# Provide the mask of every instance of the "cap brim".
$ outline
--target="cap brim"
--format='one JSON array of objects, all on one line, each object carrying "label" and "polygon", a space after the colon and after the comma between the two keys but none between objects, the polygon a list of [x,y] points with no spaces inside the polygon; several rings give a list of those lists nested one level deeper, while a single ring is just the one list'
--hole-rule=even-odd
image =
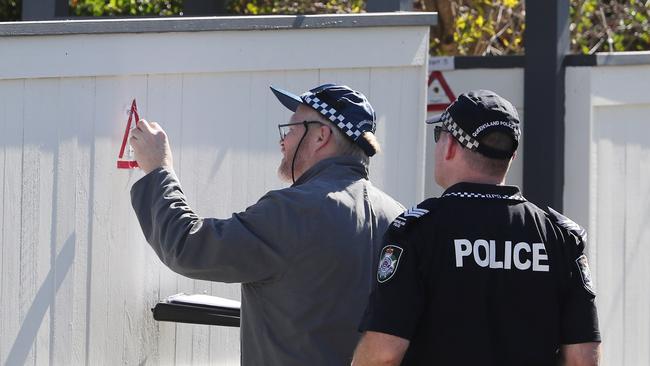
[{"label": "cap brim", "polygon": [[303,101],[296,95],[287,91],[277,88],[270,86],[270,88],[277,98],[284,106],[290,110],[295,112],[298,107]]},{"label": "cap brim", "polygon": [[425,123],[428,124],[433,124],[442,122],[442,118],[441,118],[443,114],[438,114],[440,115],[437,115],[425,120]]}]

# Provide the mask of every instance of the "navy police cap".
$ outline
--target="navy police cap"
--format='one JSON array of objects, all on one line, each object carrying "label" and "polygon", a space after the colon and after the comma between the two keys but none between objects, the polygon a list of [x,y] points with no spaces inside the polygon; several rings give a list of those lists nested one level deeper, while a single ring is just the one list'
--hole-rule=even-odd
[{"label": "navy police cap", "polygon": [[[430,118],[426,122],[430,124],[440,123],[464,146],[471,150],[475,150],[488,157],[499,159],[509,159],[517,149],[521,133],[520,130],[518,113],[511,103],[494,92],[489,90],[474,90],[462,94],[440,115]],[[513,142],[512,149],[508,150],[500,150],[484,145],[479,142],[484,135],[495,131],[501,131],[511,137]]]},{"label": "navy police cap", "polygon": [[361,148],[369,156],[375,155],[376,151],[364,138],[359,138],[366,132],[374,133],[376,129],[376,116],[373,108],[367,99],[363,94],[344,85],[325,84],[305,92],[299,96],[287,91],[271,86],[270,88],[281,103],[290,110],[295,112],[300,104],[304,104],[316,110],[330,121]]}]

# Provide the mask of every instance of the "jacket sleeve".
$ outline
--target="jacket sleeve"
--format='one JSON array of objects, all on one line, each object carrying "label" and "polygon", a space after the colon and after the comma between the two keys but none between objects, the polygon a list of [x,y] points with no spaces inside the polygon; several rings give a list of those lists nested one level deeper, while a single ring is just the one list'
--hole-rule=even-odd
[{"label": "jacket sleeve", "polygon": [[[423,280],[418,271],[419,264],[416,244],[418,240],[414,240],[413,235],[405,235],[393,226],[388,229],[385,235],[375,278],[376,286],[371,294],[359,327],[359,332],[372,331],[393,335],[404,339],[411,340],[415,334],[416,328],[424,309]],[[401,221],[397,218],[393,223]]]},{"label": "jacket sleeve", "polygon": [[292,243],[283,240],[280,236],[287,217],[291,216],[292,207],[280,191],[269,192],[256,203],[243,212],[234,214],[228,219],[202,218],[192,211],[173,171],[160,168],[151,172],[133,185],[131,192],[131,201],[146,239],[163,263],[176,272],[191,278],[224,282],[240,282],[245,283],[272,280],[281,274],[287,266],[292,249]]},{"label": "jacket sleeve", "polygon": [[566,239],[568,265],[569,271],[566,282],[562,305],[561,334],[561,344],[571,344],[601,341],[596,304],[595,300],[596,294],[589,267],[584,250],[586,237],[581,237],[570,232]]},{"label": "jacket sleeve", "polygon": [[570,219],[549,207],[548,211],[555,225],[559,226],[561,229],[558,233],[565,253],[567,273],[563,275],[564,281],[561,309],[561,318],[560,323],[561,329],[560,340],[562,344],[572,344],[590,342],[601,342],[601,337],[598,322],[598,318],[595,299],[596,293],[586,256],[584,252],[587,241],[587,235],[586,230]]}]

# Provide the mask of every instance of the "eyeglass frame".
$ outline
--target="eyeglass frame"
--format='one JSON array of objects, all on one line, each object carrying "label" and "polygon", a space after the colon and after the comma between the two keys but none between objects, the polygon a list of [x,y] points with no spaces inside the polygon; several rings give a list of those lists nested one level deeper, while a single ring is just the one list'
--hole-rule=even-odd
[{"label": "eyeglass frame", "polygon": [[434,142],[437,143],[440,139],[441,135],[441,131],[442,132],[450,133],[450,131],[446,128],[443,126],[434,126]]},{"label": "eyeglass frame", "polygon": [[304,120],[306,121],[292,123],[282,124],[278,124],[278,128],[280,136],[280,141],[284,141],[284,140],[289,133],[283,134],[282,128],[297,125],[304,125],[307,130],[309,124],[317,123],[322,125],[326,125],[323,122],[314,120],[310,121]]}]

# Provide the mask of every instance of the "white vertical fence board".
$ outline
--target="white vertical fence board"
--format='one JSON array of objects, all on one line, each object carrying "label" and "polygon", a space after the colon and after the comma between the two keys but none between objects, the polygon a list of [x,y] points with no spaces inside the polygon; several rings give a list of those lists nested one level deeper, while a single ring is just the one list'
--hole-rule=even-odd
[{"label": "white vertical fence board", "polygon": [[[565,214],[579,224],[587,229],[589,235],[593,226],[590,221],[590,206],[592,191],[590,183],[592,166],[590,162],[592,138],[592,117],[591,94],[584,92],[591,89],[591,68],[573,67],[567,69],[566,73],[565,154],[565,184],[563,201]],[[591,235],[587,248],[590,260],[596,262],[596,252],[595,235]],[[594,268],[592,274],[597,282],[598,268]]]},{"label": "white vertical fence board", "polygon": [[[134,97],[142,101],[146,100],[146,77],[116,78],[97,78],[95,97],[95,159],[94,164],[95,214],[93,218],[93,262],[91,291],[94,305],[91,310],[90,340],[92,352],[89,362],[93,364],[100,362],[115,364],[126,362],[136,363],[129,349],[125,349],[124,341],[131,342],[127,337],[131,335],[133,315],[127,305],[127,288],[133,279],[131,266],[141,266],[131,258],[143,248],[134,244],[129,234],[136,223],[127,199],[132,176],[140,173],[116,169],[116,162],[127,118],[127,111]],[[139,107],[139,112],[146,115],[146,108]]]},{"label": "white vertical fence board", "polygon": [[2,335],[0,339],[0,363],[4,365],[10,362],[10,356],[21,350],[16,343],[24,315],[21,310],[23,291],[21,260],[22,242],[22,186],[23,140],[23,106],[24,80],[0,81],[0,138],[3,154],[2,214],[1,246],[2,256],[2,272],[0,278],[0,331]]},{"label": "white vertical fence board", "polygon": [[58,113],[58,97],[60,93],[60,79],[36,79],[27,81],[25,85],[25,144],[30,147],[32,163],[23,170],[23,182],[30,181],[34,190],[34,195],[26,199],[33,201],[33,211],[26,216],[27,222],[36,222],[35,228],[24,227],[23,231],[33,231],[32,241],[25,243],[34,257],[29,260],[33,265],[33,273],[26,274],[34,287],[34,292],[29,304],[24,325],[34,326],[40,322],[37,334],[32,346],[35,364],[47,364],[51,362],[50,344],[52,323],[51,312],[54,307],[55,279],[54,261],[56,257],[54,238],[56,231],[53,212],[56,208],[55,200],[56,182],[54,178],[55,168],[55,156],[58,152],[57,123],[45,123]]},{"label": "white vertical fence board", "polygon": [[[141,117],[160,123],[170,138],[176,173],[180,173],[181,141],[181,108],[183,84],[181,75],[161,75],[148,77],[148,102],[147,115]],[[157,276],[157,283],[151,283],[149,289],[145,288],[145,291],[152,291],[152,302],[145,307],[147,311],[154,306],[156,302],[160,301],[169,296],[177,293],[177,275],[163,265],[154,252],[142,238],[135,244],[145,246],[147,255],[146,265],[152,273]],[[148,327],[150,341],[156,342],[152,346],[149,362],[153,364],[173,364],[175,356],[176,324],[168,322],[155,322]],[[148,316],[149,321],[154,321],[150,312]]]},{"label": "white vertical fence board", "polygon": [[86,343],[88,331],[87,315],[91,302],[88,289],[90,284],[88,275],[89,267],[89,240],[91,233],[91,224],[93,212],[92,199],[92,183],[94,132],[94,104],[95,82],[94,78],[85,78],[81,79],[62,79],[62,95],[76,95],[68,104],[75,112],[67,114],[76,130],[76,153],[73,159],[65,163],[72,165],[74,182],[74,214],[69,217],[74,217],[74,261],[72,271],[73,288],[70,309],[72,313],[71,325],[72,339],[72,347],[69,365],[82,365],[86,363],[87,352]]},{"label": "white vertical fence board", "polygon": [[[5,193],[4,191],[6,167],[6,158],[7,150],[11,150],[11,142],[5,134],[9,134],[6,116],[6,105],[0,100],[0,181],[3,184],[0,184],[0,274],[4,273],[3,271],[5,259],[5,253],[3,249],[4,245],[5,229],[5,222],[4,203]],[[0,362],[4,361],[4,349],[7,348],[2,339],[0,341]],[[0,83],[0,98],[5,96],[6,83]],[[0,296],[4,296],[4,282],[0,279]],[[0,329],[3,329],[4,320],[0,315]],[[0,299],[0,307],[4,304]],[[8,251],[7,256],[10,255]]]},{"label": "white vertical fence board", "polygon": [[[225,148],[212,141],[217,136],[216,125],[220,124],[219,117],[224,115],[215,106],[220,103],[216,100],[217,80],[213,74],[204,75],[187,75],[183,77],[182,138],[176,140],[181,142],[182,150],[180,162],[182,167],[182,171],[179,176],[182,186],[190,204],[197,213],[202,216],[209,216],[198,208],[201,200],[201,189],[206,186],[202,182],[204,176],[216,174],[225,158],[226,153]],[[205,331],[205,326],[179,324],[177,328],[176,364],[193,364],[195,360],[203,360],[207,353],[207,349],[203,349],[202,345],[208,342],[209,333]],[[179,278],[179,291],[189,293],[202,292],[201,283],[184,278]]]},{"label": "white vertical fence board", "polygon": [[[373,98],[372,102],[380,112],[377,117],[377,136],[383,151],[380,155],[372,158],[370,177],[379,186],[389,194],[406,206],[411,206],[421,201],[423,197],[424,161],[424,132],[425,108],[424,104],[425,72],[422,68],[416,67],[400,69],[371,69],[370,92]],[[410,182],[408,189],[404,189],[404,181]],[[421,103],[415,103],[419,98],[423,98]]]},{"label": "white vertical fence board", "polygon": [[[249,103],[249,97],[252,76],[247,73],[230,73],[228,74],[212,74],[213,78],[207,80],[207,85],[196,86],[200,89],[204,87],[211,87],[215,90],[210,95],[216,116],[222,115],[231,116],[236,120],[229,122],[215,120],[200,128],[212,139],[213,153],[207,154],[211,161],[206,163],[213,168],[205,170],[197,183],[196,202],[197,210],[206,216],[225,218],[230,217],[233,211],[242,210],[252,203],[245,202],[247,186],[259,182],[248,182],[248,161],[251,149],[260,149],[256,146],[247,146],[252,115],[262,117]],[[206,343],[200,343],[200,354],[209,357],[205,359],[199,359],[199,363],[215,362],[226,359],[238,359],[239,347],[238,332],[226,332],[222,329],[211,329],[207,327],[199,327],[196,331],[207,332],[207,337],[198,340],[208,339]],[[239,298],[239,284],[212,283],[197,281],[196,293],[205,291],[215,295],[231,298]]]},{"label": "white vertical fence board", "polygon": [[75,232],[75,226],[76,198],[75,172],[76,168],[77,136],[80,122],[79,113],[68,113],[72,110],[80,111],[87,109],[87,105],[83,105],[76,109],[77,103],[74,97],[76,91],[83,90],[85,85],[74,79],[63,80],[59,81],[59,92],[54,99],[58,106],[56,113],[58,123],[47,123],[55,126],[56,132],[54,163],[53,181],[52,204],[52,249],[51,270],[53,274],[54,290],[53,305],[51,309],[52,325],[50,332],[50,363],[64,365],[69,365],[73,363],[73,309],[75,301],[73,267],[77,243]]},{"label": "white vertical fence board", "polygon": [[646,265],[650,257],[650,232],[647,227],[650,222],[650,180],[648,176],[650,169],[650,143],[644,137],[650,126],[650,122],[646,119],[650,112],[650,105],[638,106],[615,107],[616,116],[623,125],[624,140],[619,143],[625,146],[625,153],[626,161],[624,181],[625,187],[625,260],[624,335],[625,339],[623,351],[626,365],[638,365],[647,364],[650,360],[650,294],[647,287],[650,282],[650,266]]},{"label": "white vertical fence board", "polygon": [[[623,349],[625,340],[624,336],[625,256],[625,205],[626,187],[621,182],[621,177],[625,177],[625,146],[621,143],[626,138],[620,125],[621,121],[611,118],[615,113],[610,110],[598,108],[595,114],[594,139],[598,162],[596,175],[598,216],[594,233],[598,238],[598,260],[594,265],[599,268],[600,275],[596,284],[600,295],[597,300],[604,343],[604,350],[608,363],[618,365],[624,365]],[[611,189],[617,187],[614,195]]]}]

